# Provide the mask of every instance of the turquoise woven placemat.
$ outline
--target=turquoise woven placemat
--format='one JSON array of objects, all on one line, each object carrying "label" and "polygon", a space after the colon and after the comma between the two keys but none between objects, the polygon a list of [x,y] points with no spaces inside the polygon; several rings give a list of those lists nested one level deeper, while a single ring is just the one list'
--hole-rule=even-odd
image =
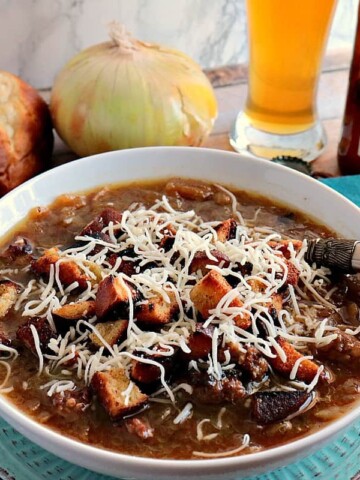
[{"label": "turquoise woven placemat", "polygon": [[[69,463],[47,452],[26,439],[1,419],[0,422],[0,480],[7,480],[13,479],[20,480],[39,480],[43,479],[66,480],[110,480],[110,477],[99,475]],[[313,455],[291,465],[260,476],[248,478],[246,480],[350,480],[360,479],[360,420],[337,440]]]},{"label": "turquoise woven placemat", "polygon": [[[0,480],[39,480],[43,479],[66,480],[110,480],[110,478],[73,465],[47,452],[25,438],[17,432],[4,421],[0,419]],[[242,480],[312,480],[316,479],[323,480],[360,480],[360,420],[344,434],[335,441],[315,454],[291,465],[260,476],[249,478]],[[325,179],[325,183],[349,198],[360,207],[360,176]]]}]

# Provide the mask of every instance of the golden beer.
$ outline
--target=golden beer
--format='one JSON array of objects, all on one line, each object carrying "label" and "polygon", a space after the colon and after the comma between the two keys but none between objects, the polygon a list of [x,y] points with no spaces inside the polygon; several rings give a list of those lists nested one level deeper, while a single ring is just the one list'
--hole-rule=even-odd
[{"label": "golden beer", "polygon": [[251,120],[254,127],[270,132],[281,134],[296,133],[310,128],[315,123],[315,102],[317,82],[320,73],[323,54],[336,0],[247,0],[250,52],[249,75],[249,90],[245,113]]},{"label": "golden beer", "polygon": [[316,102],[317,87],[324,52],[329,31],[337,0],[247,0],[247,9],[250,53],[249,66],[249,84],[247,100],[244,109],[239,114],[230,134],[230,142],[235,150],[259,157],[270,159],[280,155],[290,155],[310,161],[317,157],[323,150],[326,144],[326,136],[322,126],[317,117]]}]

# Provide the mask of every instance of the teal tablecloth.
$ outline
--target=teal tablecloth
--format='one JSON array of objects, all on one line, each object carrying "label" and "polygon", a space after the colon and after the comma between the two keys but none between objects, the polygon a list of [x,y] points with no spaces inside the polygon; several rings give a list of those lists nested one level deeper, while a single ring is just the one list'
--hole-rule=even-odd
[{"label": "teal tablecloth", "polygon": [[323,183],[329,186],[340,193],[346,197],[358,206],[360,207],[360,175],[355,175],[353,176],[348,176],[332,178],[321,180]]},{"label": "teal tablecloth", "polygon": [[[42,479],[67,480],[109,480],[109,477],[95,474],[85,469],[74,466],[45,451],[23,437],[2,420],[0,420],[0,480],[38,480]],[[311,480],[315,479],[338,480],[360,480],[360,422],[357,422],[343,435],[329,446],[306,458],[296,463],[261,476],[245,480]],[[360,206],[360,176],[353,176],[322,180],[324,183],[338,191]]]}]

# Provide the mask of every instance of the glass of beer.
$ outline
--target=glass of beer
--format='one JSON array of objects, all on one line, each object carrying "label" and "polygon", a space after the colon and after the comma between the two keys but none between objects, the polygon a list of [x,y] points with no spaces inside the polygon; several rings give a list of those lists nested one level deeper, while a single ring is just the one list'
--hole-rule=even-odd
[{"label": "glass of beer", "polygon": [[230,142],[235,150],[268,159],[281,155],[300,157],[306,161],[311,161],[322,152],[326,144],[326,136],[317,114],[316,103],[317,88],[326,42],[337,0],[247,0],[247,7],[250,53],[248,95],[244,110],[239,113],[230,135]]}]

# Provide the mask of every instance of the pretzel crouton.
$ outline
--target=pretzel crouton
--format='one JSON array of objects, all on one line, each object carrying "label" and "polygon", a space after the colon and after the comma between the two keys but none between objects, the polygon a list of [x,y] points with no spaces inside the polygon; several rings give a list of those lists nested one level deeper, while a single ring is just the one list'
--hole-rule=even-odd
[{"label": "pretzel crouton", "polygon": [[99,284],[96,296],[95,310],[98,319],[102,319],[114,313],[122,313],[126,314],[129,304],[129,293],[135,303],[139,298],[139,293],[129,284],[120,277],[116,277],[112,276],[105,277]]},{"label": "pretzel crouton", "polygon": [[[73,260],[63,260],[59,265],[59,277],[63,285],[67,286],[71,284],[75,281],[79,283],[79,288],[83,290],[87,288],[87,282],[91,280],[87,275],[83,273],[79,266]],[[49,276],[50,272],[50,266],[56,264],[60,259],[60,250],[55,247],[45,251],[43,255],[31,263],[31,267],[35,274]]]},{"label": "pretzel crouton", "polygon": [[66,304],[52,311],[53,315],[54,315],[63,319],[72,321],[76,321],[80,319],[87,319],[93,317],[95,314],[95,301],[90,300],[88,301],[83,301],[75,303]]},{"label": "pretzel crouton", "polygon": [[111,370],[102,372],[96,372],[93,377],[91,383],[92,388],[96,393],[100,402],[112,419],[115,420],[124,416],[142,407],[148,401],[148,396],[142,393],[134,383],[129,395],[124,395],[124,392],[129,388],[131,381],[127,376],[125,372],[122,368],[112,368]]},{"label": "pretzel crouton", "polygon": [[161,375],[160,368],[155,365],[142,362],[137,360],[133,360],[131,371],[131,378],[135,381],[144,384],[150,384],[155,382],[159,380]]},{"label": "pretzel crouton", "polygon": [[190,353],[186,354],[187,358],[195,360],[207,358],[211,352],[212,348],[212,339],[214,328],[210,326],[206,328],[203,328],[202,324],[196,324],[196,331],[192,333],[189,337],[187,341],[187,345],[191,351]]},{"label": "pretzel crouton", "polygon": [[170,299],[170,303],[166,302],[161,295],[157,295],[151,298],[145,303],[141,304],[138,308],[137,317],[137,321],[152,325],[162,325],[170,322],[174,316],[179,310],[179,306],[174,293],[169,291],[167,293]]},{"label": "pretzel crouton", "polygon": [[[105,341],[112,347],[116,344],[118,344],[126,331],[128,326],[128,320],[118,320],[114,322],[110,322],[100,323],[96,325],[96,328]],[[105,345],[103,343],[100,339],[95,333],[90,333],[89,337],[93,345],[99,348]]]},{"label": "pretzel crouton", "polygon": [[232,219],[228,219],[217,226],[216,225],[215,230],[217,233],[217,240],[223,243],[236,237],[236,232],[237,224],[235,220],[231,218]]},{"label": "pretzel crouton", "polygon": [[[193,287],[190,293],[190,297],[195,307],[200,313],[203,318],[207,319],[210,315],[209,311],[216,308],[219,302],[226,294],[232,290],[231,286],[222,275],[217,272],[212,270]],[[237,326],[244,329],[248,328],[251,324],[250,316],[246,313],[242,313],[234,317],[234,321]],[[243,305],[242,301],[236,296],[230,303],[229,307],[242,307]]]},{"label": "pretzel crouton", "polygon": [[10,281],[4,281],[0,283],[0,319],[4,318],[9,311],[15,304],[18,296],[19,286],[14,283]]},{"label": "pretzel crouton", "polygon": [[258,423],[262,425],[266,425],[284,420],[292,414],[300,411],[301,407],[312,398],[313,393],[309,393],[305,391],[264,391],[255,393],[252,397],[252,418]]},{"label": "pretzel crouton", "polygon": [[208,257],[205,251],[196,252],[195,256],[190,265],[189,270],[191,274],[200,270],[204,276],[209,272],[209,268],[206,267],[209,265],[220,265],[224,268],[228,267],[230,263],[229,257],[225,254],[217,250],[212,250],[211,255],[217,259],[213,260]]},{"label": "pretzel crouton", "polygon": [[[285,353],[287,358],[284,363],[274,349],[273,353],[277,354],[275,358],[269,358],[268,360],[271,366],[280,374],[288,377],[290,374],[297,360],[304,356],[296,350],[291,344],[282,338],[278,338],[277,342]],[[308,359],[304,359],[300,364],[296,374],[296,379],[309,383],[313,380],[317,373],[319,368],[317,364],[312,361]]]},{"label": "pretzel crouton", "polygon": [[172,355],[163,355],[159,352],[163,351],[162,347],[155,348],[152,355],[140,354],[143,356],[139,358],[139,360],[132,360],[131,374],[131,378],[137,382],[144,384],[150,384],[155,382],[159,380],[161,376],[161,372],[160,368],[156,365],[148,363],[141,361],[140,358],[150,359],[155,361],[164,367],[166,375],[170,372],[174,366],[177,351]]}]

